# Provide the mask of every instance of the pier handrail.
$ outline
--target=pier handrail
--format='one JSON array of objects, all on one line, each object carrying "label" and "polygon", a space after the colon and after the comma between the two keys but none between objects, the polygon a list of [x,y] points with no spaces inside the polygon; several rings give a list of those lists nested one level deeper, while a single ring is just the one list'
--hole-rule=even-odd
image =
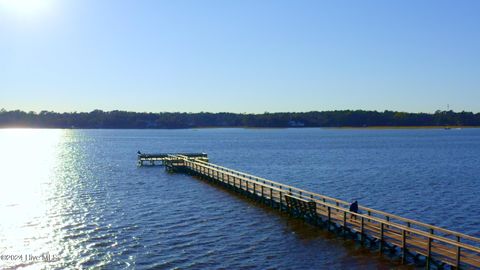
[{"label": "pier handrail", "polygon": [[[464,243],[455,241],[451,239],[441,236],[433,234],[420,230],[400,224],[389,221],[376,217],[362,214],[349,211],[348,209],[332,204],[326,203],[320,200],[313,200],[318,204],[343,212],[350,214],[354,216],[370,220],[372,220],[385,225],[412,233],[428,238],[449,244],[455,246],[456,246],[479,253],[480,253],[480,248]],[[298,198],[304,200],[306,198]],[[297,198],[297,196],[292,196]]]},{"label": "pier handrail", "polygon": [[[410,227],[387,220],[379,218],[374,216],[351,212],[346,208],[325,202],[322,200],[314,199],[316,198],[307,197],[297,193],[300,197],[296,196],[292,194],[288,194],[289,196],[293,196],[298,198],[312,200],[321,205],[333,209],[366,219],[375,221],[379,223],[411,233],[413,233],[424,237],[451,245],[457,247],[472,251],[480,254],[480,248],[466,243],[458,242],[440,235],[433,234],[414,228]],[[252,183],[253,179],[249,178],[224,170],[219,169],[214,167],[222,167],[220,166],[211,166],[214,164],[201,162],[197,160],[185,159],[184,161],[187,163],[195,163],[200,166],[205,167],[209,167],[216,170],[234,177],[240,178],[245,181]],[[280,188],[260,182],[254,180],[256,185],[257,184],[267,188],[274,190],[278,192],[287,193],[291,192],[291,189],[286,189]],[[280,186],[281,184],[272,181],[268,181],[274,183]]]},{"label": "pier handrail", "polygon": [[[428,233],[424,231],[420,230],[400,224],[392,222],[376,217],[362,214],[358,213],[352,212],[345,208],[314,199],[313,201],[316,203],[326,207],[350,214],[357,217],[375,221],[382,224],[395,228],[419,235],[428,238],[459,247],[476,252],[480,254],[480,248],[464,243],[455,241],[451,239],[436,235]],[[301,198],[297,196],[289,195],[290,196],[299,199],[304,200],[307,198]]]},{"label": "pier handrail", "polygon": [[[464,239],[479,243],[480,243],[480,238],[453,231],[429,224],[396,215],[367,207],[359,206],[359,209],[367,211],[369,217],[375,217],[369,213],[374,213],[383,216],[389,221],[393,219],[399,220],[407,223],[407,227],[412,224],[423,227],[431,232],[425,232],[430,235],[435,235],[433,231],[441,232],[445,233],[444,239],[453,240],[446,237],[450,235],[457,237],[455,243],[461,243],[460,239]],[[217,165],[199,160],[194,161],[200,163],[203,165],[219,169],[230,172],[238,176],[242,175],[246,178],[260,183],[265,182],[281,187],[279,190],[283,192],[287,191],[298,194],[304,198],[312,199],[312,197],[304,196],[306,194],[337,203],[348,207],[349,203],[345,201],[327,196],[315,193],[297,188],[289,185],[283,184],[246,173],[241,172]],[[188,157],[182,156],[181,157],[188,160]],[[477,247],[472,245],[471,245],[471,247]]]}]

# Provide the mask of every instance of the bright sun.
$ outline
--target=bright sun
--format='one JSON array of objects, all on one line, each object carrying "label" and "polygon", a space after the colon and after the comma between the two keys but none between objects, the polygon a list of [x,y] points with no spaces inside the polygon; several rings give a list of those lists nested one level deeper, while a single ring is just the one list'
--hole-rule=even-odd
[{"label": "bright sun", "polygon": [[29,18],[48,15],[53,9],[55,0],[0,0],[0,13],[4,13],[13,16],[18,17]]}]

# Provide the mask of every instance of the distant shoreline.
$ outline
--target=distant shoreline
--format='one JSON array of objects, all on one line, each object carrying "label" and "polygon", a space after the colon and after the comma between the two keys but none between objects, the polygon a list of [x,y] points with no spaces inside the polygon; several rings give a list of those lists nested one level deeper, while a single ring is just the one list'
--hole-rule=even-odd
[{"label": "distant shoreline", "polygon": [[[447,128],[454,129],[480,128],[480,126],[372,126],[370,127],[334,127],[332,128],[345,129],[443,129]],[[328,128],[330,127],[325,127]]]},{"label": "distant shoreline", "polygon": [[480,113],[444,111],[438,111],[432,114],[426,113],[412,113],[388,111],[379,112],[375,111],[350,110],[336,111],[316,111],[296,113],[287,112],[283,113],[246,114],[226,113],[172,113],[168,112],[154,113],[143,113],[123,111],[105,111],[97,110],[87,113],[80,112],[68,113],[60,113],[44,111],[39,113],[18,111],[8,111],[1,109],[0,114],[0,127],[60,128],[93,129],[182,129],[215,128],[299,128],[318,127],[323,128],[392,129],[420,128],[427,129],[480,127]]}]

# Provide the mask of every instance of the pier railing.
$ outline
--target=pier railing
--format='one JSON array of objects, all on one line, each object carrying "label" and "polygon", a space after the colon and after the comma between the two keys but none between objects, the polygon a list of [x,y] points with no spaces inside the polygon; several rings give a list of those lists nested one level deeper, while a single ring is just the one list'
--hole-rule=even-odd
[{"label": "pier railing", "polygon": [[[463,242],[472,242],[480,246],[480,238],[475,237],[457,232],[407,218],[359,205],[359,209],[363,211],[366,215],[376,217],[390,221],[402,222],[404,226],[415,228],[433,234],[439,234],[444,237],[451,238],[456,241]],[[349,207],[350,203],[342,200],[319,194],[294,187],[289,185],[283,184],[270,180],[234,170],[221,166],[210,163],[199,161],[204,165],[213,168],[225,171],[248,179],[257,183],[270,184],[282,190],[288,190],[292,193],[302,198],[313,199],[324,202],[347,208]]]},{"label": "pier railing", "polygon": [[183,162],[176,165],[185,167],[192,171],[256,195],[270,199],[281,206],[286,204],[286,196],[309,202],[315,202],[317,214],[330,222],[336,223],[346,229],[357,232],[363,237],[368,235],[380,243],[381,251],[383,243],[398,247],[402,250],[402,261],[406,258],[408,251],[425,256],[427,265],[430,265],[430,258],[435,258],[442,263],[458,268],[462,266],[480,268],[480,238],[475,237],[385,212],[362,206],[359,207],[361,213],[353,213],[348,210],[349,203],[345,201],[301,189],[224,167],[199,160],[195,160],[185,156],[177,155],[172,157]]}]

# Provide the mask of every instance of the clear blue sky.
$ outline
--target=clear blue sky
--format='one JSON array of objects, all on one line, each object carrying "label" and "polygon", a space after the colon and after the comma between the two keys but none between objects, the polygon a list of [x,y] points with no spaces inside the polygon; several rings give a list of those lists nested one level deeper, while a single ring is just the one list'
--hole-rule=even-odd
[{"label": "clear blue sky", "polygon": [[396,110],[418,112],[430,112],[450,106],[454,110],[480,111],[480,1],[403,0],[381,1],[282,1],[246,0],[237,1],[77,0],[0,0],[0,108],[29,110],[90,111],[94,109],[146,111],[199,111],[262,112],[349,109]]}]

